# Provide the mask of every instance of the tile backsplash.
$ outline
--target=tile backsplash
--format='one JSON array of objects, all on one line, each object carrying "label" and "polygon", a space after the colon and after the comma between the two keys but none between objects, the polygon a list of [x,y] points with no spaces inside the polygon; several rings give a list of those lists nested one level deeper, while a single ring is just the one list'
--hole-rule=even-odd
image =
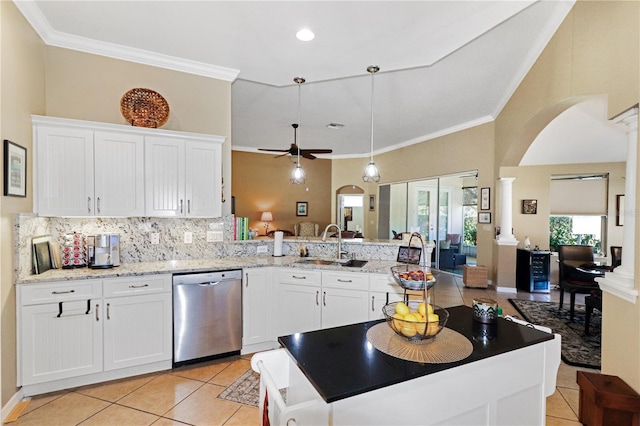
[{"label": "tile backsplash", "polygon": [[[123,218],[76,218],[42,217],[31,214],[17,214],[14,221],[14,234],[17,242],[18,254],[15,258],[14,269],[19,277],[32,274],[32,254],[31,241],[34,236],[51,235],[54,240],[61,244],[65,234],[77,232],[89,235],[100,233],[116,233],[120,235],[121,263],[172,260],[216,258],[223,256],[224,243],[233,241],[234,217],[231,215],[220,218],[151,218],[145,217]],[[211,229],[209,225],[223,223],[223,242],[207,242],[207,232]],[[184,232],[192,232],[192,243],[188,244],[184,243]],[[151,244],[151,233],[159,233],[159,244]]]}]

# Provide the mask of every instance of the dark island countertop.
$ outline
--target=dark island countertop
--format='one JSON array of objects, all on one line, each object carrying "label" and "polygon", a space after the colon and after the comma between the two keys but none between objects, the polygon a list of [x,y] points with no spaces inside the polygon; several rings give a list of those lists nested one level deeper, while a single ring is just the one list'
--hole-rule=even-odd
[{"label": "dark island countertop", "polygon": [[473,343],[473,353],[467,358],[458,362],[439,364],[424,364],[395,358],[376,349],[366,339],[367,330],[384,320],[371,321],[345,326],[280,337],[279,341],[288,352],[297,365],[325,401],[329,403],[426,375],[453,368],[554,339],[553,335],[500,318],[490,329],[491,340],[478,338],[483,330],[486,334],[487,328],[472,319],[472,308],[465,306],[448,308],[450,316],[446,327],[460,333]]}]

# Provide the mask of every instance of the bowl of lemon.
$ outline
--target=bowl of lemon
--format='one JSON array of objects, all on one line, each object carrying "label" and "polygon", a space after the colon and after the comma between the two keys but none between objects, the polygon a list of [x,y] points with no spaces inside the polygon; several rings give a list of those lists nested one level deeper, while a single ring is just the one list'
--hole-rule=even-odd
[{"label": "bowl of lemon", "polygon": [[431,272],[429,267],[409,264],[404,264],[391,267],[391,273],[397,283],[403,288],[411,290],[419,290],[430,289],[435,283],[435,277]]},{"label": "bowl of lemon", "polygon": [[419,341],[435,338],[437,334],[441,332],[448,320],[449,314],[447,310],[441,307],[421,301],[410,301],[407,303],[401,301],[387,304],[383,308],[383,313],[389,327],[400,336],[409,341]]}]

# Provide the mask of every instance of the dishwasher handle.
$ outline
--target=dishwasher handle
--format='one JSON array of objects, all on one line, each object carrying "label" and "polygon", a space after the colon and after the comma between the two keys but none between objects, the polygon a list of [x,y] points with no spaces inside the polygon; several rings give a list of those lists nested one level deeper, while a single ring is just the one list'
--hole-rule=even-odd
[{"label": "dishwasher handle", "polygon": [[197,283],[198,286],[203,287],[214,286],[219,284],[223,281],[208,281],[210,282],[205,282]]}]

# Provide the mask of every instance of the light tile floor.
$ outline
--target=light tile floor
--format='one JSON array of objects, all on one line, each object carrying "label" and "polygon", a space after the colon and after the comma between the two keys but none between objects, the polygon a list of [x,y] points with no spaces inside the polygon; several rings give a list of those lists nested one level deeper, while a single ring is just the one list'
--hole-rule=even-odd
[{"label": "light tile floor", "polygon": [[[178,368],[167,371],[47,394],[34,397],[20,417],[13,425],[152,425],[162,426],[187,424],[192,425],[259,425],[258,408],[217,398],[222,391],[250,368],[250,355],[226,358]],[[579,389],[576,382],[576,368],[562,363],[558,373],[556,393],[547,398],[547,425],[554,426],[580,425],[577,419],[578,411]],[[435,287],[435,303],[447,307],[465,304],[470,306],[474,298],[482,296],[494,298],[502,307],[504,315],[518,315],[507,299],[516,297],[513,293],[498,293],[494,288],[474,289],[464,287],[461,277],[443,274]],[[551,294],[531,294],[518,291],[517,298],[546,301],[558,301],[558,290],[552,290]]]}]

